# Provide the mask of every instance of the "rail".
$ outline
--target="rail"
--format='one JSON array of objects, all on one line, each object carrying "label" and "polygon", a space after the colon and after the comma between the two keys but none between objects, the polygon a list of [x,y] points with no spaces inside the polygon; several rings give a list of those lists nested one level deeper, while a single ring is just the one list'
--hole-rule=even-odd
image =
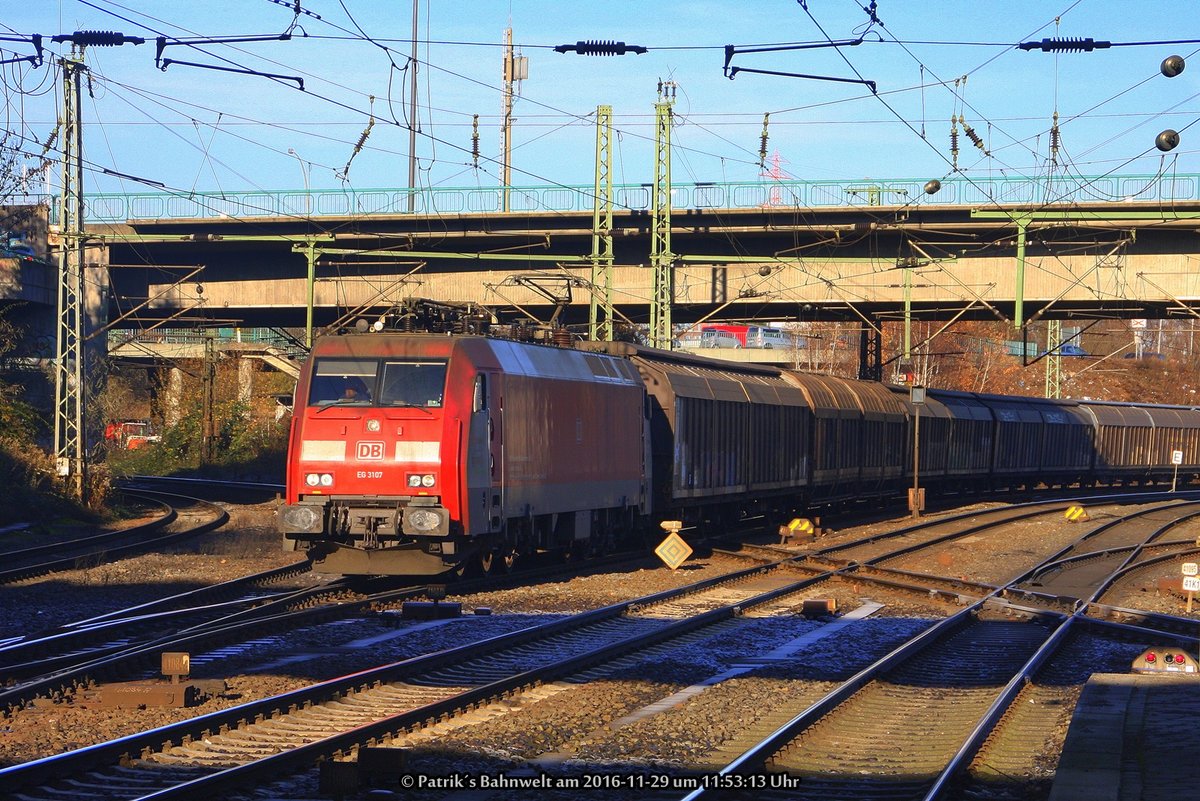
[{"label": "rail", "polygon": [[[365,691],[382,683],[399,682],[448,667],[460,668],[469,661],[620,619],[633,610],[699,592],[746,577],[766,573],[771,567],[755,567],[626,601],[437,652],[378,667],[154,729],[29,762],[0,768],[0,786],[13,790],[77,772],[103,770],[137,755],[205,739],[215,733]],[[262,760],[210,774],[185,785],[157,790],[155,798],[225,797],[227,788],[264,781],[264,777],[295,769],[432,719],[437,719],[490,698],[583,669],[644,645],[649,638],[658,642],[721,620],[731,619],[750,606],[764,604],[812,579],[802,579],[735,604],[721,606],[682,620],[654,627],[654,632],[610,637],[608,643],[595,642],[561,661],[525,670],[415,709],[380,718],[346,732],[287,749]],[[206,787],[209,793],[196,792],[196,787]]]},{"label": "rail", "polygon": [[[1200,174],[1111,175],[1048,179],[1020,177],[950,177],[940,181],[940,190],[931,196],[924,191],[926,179],[793,180],[677,183],[672,188],[672,205],[679,209],[860,208],[884,205],[927,204],[967,206],[1105,202],[1123,204],[1200,201]],[[237,192],[150,192],[89,194],[85,198],[85,218],[91,222],[175,219],[233,219],[294,217],[471,214],[592,211],[595,191],[591,185],[512,186],[508,190],[509,212],[503,212],[504,187],[446,187],[412,190],[406,188],[257,190]],[[652,184],[622,184],[612,187],[615,208],[640,211],[651,209]],[[29,196],[23,202],[50,205],[51,222],[58,222],[58,197]]]}]

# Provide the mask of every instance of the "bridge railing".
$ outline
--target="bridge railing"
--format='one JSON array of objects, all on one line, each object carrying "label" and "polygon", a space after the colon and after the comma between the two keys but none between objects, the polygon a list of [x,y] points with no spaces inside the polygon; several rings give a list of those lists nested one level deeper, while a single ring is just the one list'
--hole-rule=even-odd
[{"label": "bridge railing", "polygon": [[[671,188],[674,209],[820,208],[918,204],[983,206],[1001,204],[1182,202],[1200,200],[1200,174],[1175,175],[1113,175],[1046,180],[1017,177],[947,178],[936,195],[925,194],[923,179],[793,180],[676,184]],[[451,187],[415,190],[397,189],[272,190],[229,192],[88,194],[85,199],[85,219],[96,222],[174,219],[236,219],[339,216],[368,217],[373,215],[502,213],[505,191],[500,187]],[[592,186],[512,186],[507,190],[509,213],[589,211],[594,207]],[[651,184],[614,185],[614,204],[618,209],[649,210],[651,202]],[[57,197],[51,201],[51,220],[58,221]]]},{"label": "bridge railing", "polygon": [[290,355],[303,351],[298,344],[304,337],[304,329],[285,330],[262,327],[221,327],[202,330],[193,328],[187,329],[164,328],[148,331],[137,329],[113,329],[107,332],[108,349],[113,350],[128,344],[159,344],[202,346],[210,335],[218,345],[237,344],[275,348]]}]

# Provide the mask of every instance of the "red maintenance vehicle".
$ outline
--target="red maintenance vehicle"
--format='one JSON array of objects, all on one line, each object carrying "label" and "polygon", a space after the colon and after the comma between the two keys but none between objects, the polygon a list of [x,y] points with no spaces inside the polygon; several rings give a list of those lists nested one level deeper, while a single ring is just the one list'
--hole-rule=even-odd
[{"label": "red maintenance vehicle", "polygon": [[151,423],[146,420],[123,420],[109,423],[105,430],[105,439],[110,447],[129,450],[139,449],[151,443],[159,442],[162,438],[155,433]]}]

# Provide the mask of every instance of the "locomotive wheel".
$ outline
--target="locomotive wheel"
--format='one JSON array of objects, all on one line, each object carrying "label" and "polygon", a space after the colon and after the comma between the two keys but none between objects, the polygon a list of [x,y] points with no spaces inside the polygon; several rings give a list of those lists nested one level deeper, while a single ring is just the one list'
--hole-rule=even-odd
[{"label": "locomotive wheel", "polygon": [[489,575],[493,564],[493,552],[489,550],[479,550],[464,558],[453,570],[459,578],[468,579],[478,579]]},{"label": "locomotive wheel", "polygon": [[504,574],[508,574],[512,571],[517,560],[517,551],[509,549],[501,553],[497,560],[497,569]]},{"label": "locomotive wheel", "polygon": [[512,571],[517,556],[516,552],[510,549],[496,549],[481,553],[478,558],[479,566],[483,575],[492,576],[499,576],[506,575]]}]

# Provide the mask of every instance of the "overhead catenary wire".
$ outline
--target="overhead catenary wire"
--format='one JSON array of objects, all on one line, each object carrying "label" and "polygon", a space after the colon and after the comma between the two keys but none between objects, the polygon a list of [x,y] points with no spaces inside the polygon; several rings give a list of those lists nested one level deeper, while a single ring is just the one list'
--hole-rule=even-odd
[{"label": "overhead catenary wire", "polygon": [[[360,114],[369,115],[361,110],[344,102],[310,90],[304,93],[308,96],[317,98],[327,103]],[[461,145],[438,138],[426,133],[420,134],[428,139],[449,147],[465,154],[469,153],[469,149]],[[562,185],[550,179],[524,169],[514,167],[514,171],[524,174],[549,184]],[[121,15],[117,14],[106,9],[102,9],[85,0],[80,1],[92,6],[105,13],[109,13],[118,18],[136,24],[138,24]],[[398,122],[392,123],[407,128]]]},{"label": "overhead catenary wire", "polygon": [[[471,152],[466,146],[423,132],[417,132],[431,143],[448,147],[466,156]],[[336,99],[310,89],[306,93],[306,94],[338,107],[361,114],[366,118],[367,113],[362,110]],[[534,172],[528,169],[514,166],[514,171],[550,185],[566,186],[564,184]],[[112,16],[132,24],[139,24],[126,17],[106,9],[101,8],[88,0],[79,0],[82,2]],[[435,65],[426,65],[457,77],[470,80],[475,83],[486,86],[492,89],[497,88],[483,82],[469,78],[453,71],[440,68]],[[581,121],[585,121],[589,115],[575,115],[575,118]],[[103,1],[120,8],[125,8],[112,0]],[[407,126],[397,120],[393,123],[407,130]],[[279,62],[268,59],[262,59],[268,63],[279,65]],[[302,71],[299,72],[307,77],[316,77]],[[650,141],[653,137],[643,136],[643,140]],[[160,31],[153,29],[156,34],[165,35]],[[745,163],[749,164],[753,163],[751,159],[746,159]],[[229,63],[234,64],[235,62],[225,59]],[[155,20],[161,23],[161,20]],[[155,19],[147,15],[151,19]]]},{"label": "overhead catenary wire", "polygon": [[[742,152],[751,155],[750,149],[749,149],[744,142],[738,145],[738,149]],[[1028,171],[1028,168],[1018,165],[1015,169],[1018,171]],[[781,120],[777,121],[777,125],[786,125],[788,122]],[[747,163],[752,162],[756,162],[756,159],[749,158],[744,160]],[[349,142],[347,143],[352,143],[354,137],[351,137],[345,141]],[[714,122],[711,126],[704,126],[707,128],[711,127],[715,127],[718,123]],[[580,125],[589,123],[585,120],[581,120]],[[204,125],[211,125],[211,121],[201,123]],[[221,136],[227,135],[227,131],[223,131]],[[564,123],[562,127],[566,127],[570,123]],[[464,152],[464,162],[466,162],[466,152]],[[360,108],[358,113],[364,113]],[[457,141],[458,141],[458,137],[452,137]],[[466,147],[463,147],[462,150],[466,151]],[[446,163],[454,163],[452,162],[443,162]],[[711,154],[714,155],[719,155],[717,154]],[[226,127],[228,124],[226,122]]]},{"label": "overhead catenary wire", "polygon": [[[743,160],[737,160],[743,163],[748,164],[757,162],[749,152],[747,152],[748,149],[741,145],[738,149],[747,154],[746,155],[749,157]],[[728,155],[723,156],[718,153],[709,153],[715,158],[721,158],[724,160],[728,160]],[[782,126],[786,126],[789,122],[785,120],[779,120],[778,124]],[[528,119],[528,115],[524,115],[523,120]],[[1022,169],[1019,165],[1014,169],[1020,170]],[[621,120],[625,119],[622,115],[618,115]],[[465,115],[469,116],[468,112],[461,112]],[[457,137],[450,137],[455,139],[455,141],[459,141]],[[720,123],[714,122],[712,127]],[[364,113],[360,108],[358,113]],[[469,124],[465,120],[462,124]],[[586,124],[586,121],[582,121],[581,124]],[[993,150],[995,150],[995,145],[993,145]],[[464,152],[464,162],[466,155]],[[536,124],[536,122],[533,123]]]}]

